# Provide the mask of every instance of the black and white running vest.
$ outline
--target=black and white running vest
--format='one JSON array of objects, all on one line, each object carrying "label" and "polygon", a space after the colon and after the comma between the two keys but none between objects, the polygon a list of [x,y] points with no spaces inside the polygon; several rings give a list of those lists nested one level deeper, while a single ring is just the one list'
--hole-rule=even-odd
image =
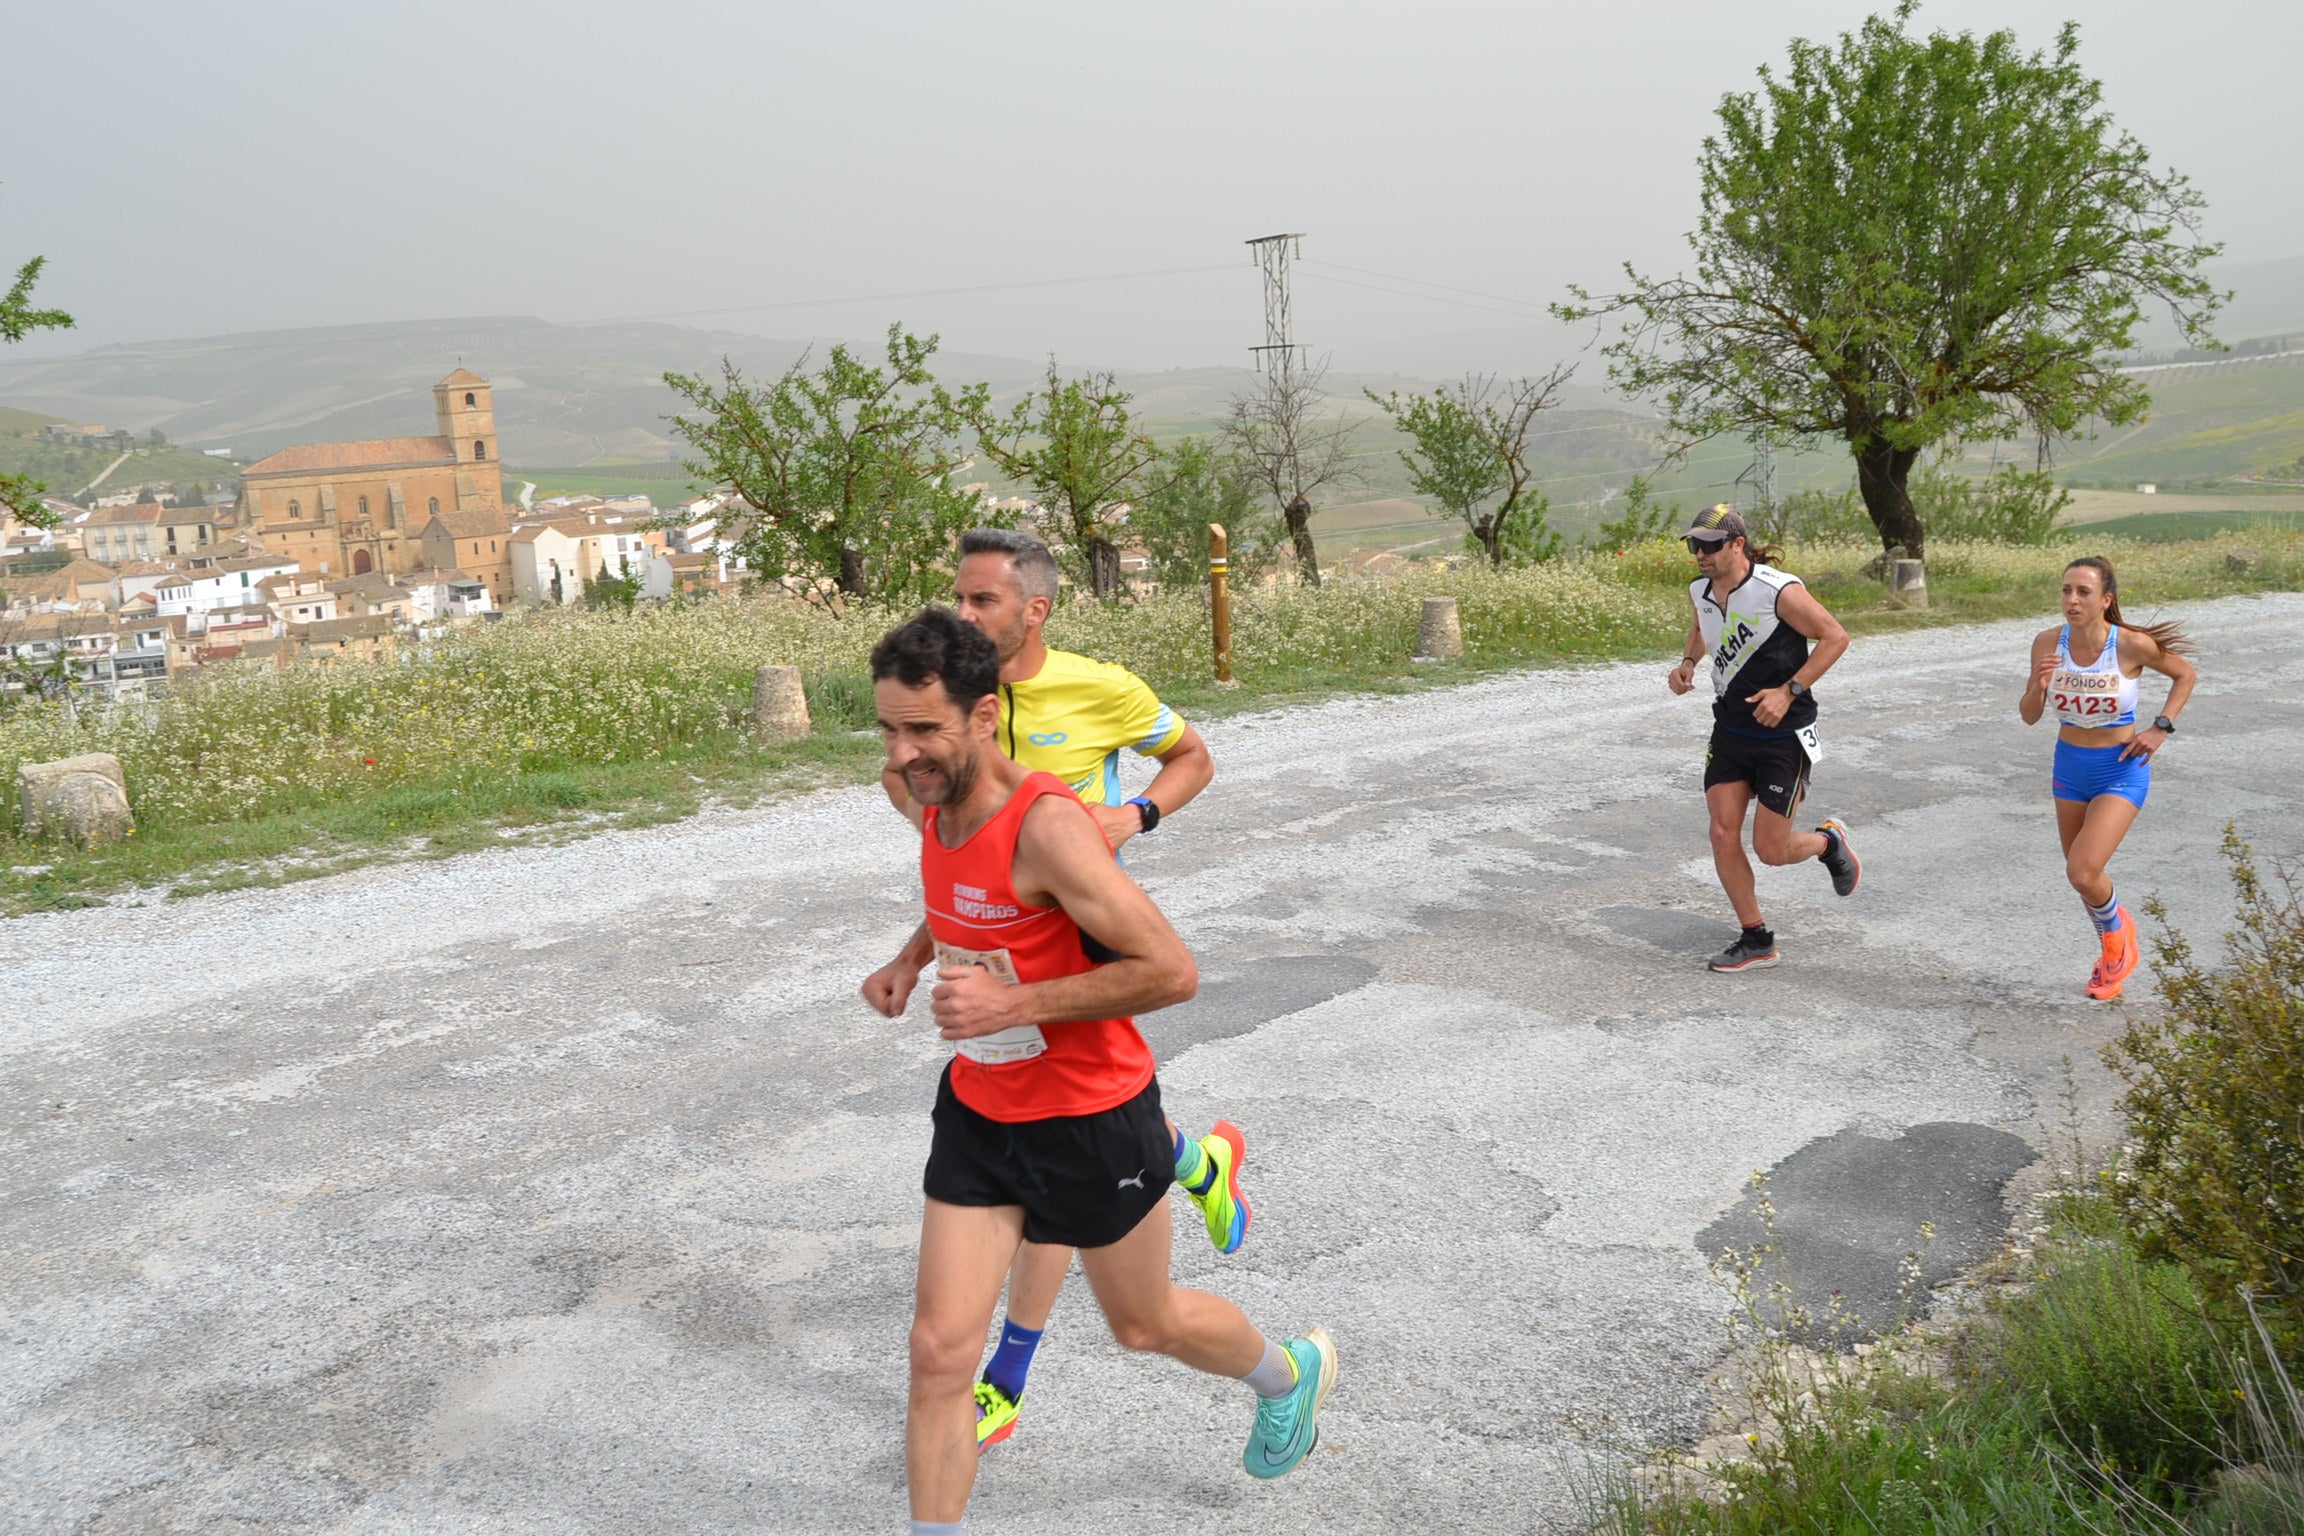
[{"label": "black and white running vest", "polygon": [[1817,712],[1813,697],[1794,698],[1784,718],[1772,728],[1758,724],[1748,695],[1787,684],[1809,657],[1809,639],[1780,618],[1776,607],[1782,591],[1801,582],[1798,576],[1755,562],[1744,582],[1729,594],[1724,606],[1713,598],[1710,579],[1699,577],[1689,588],[1704,641],[1712,656],[1715,723],[1731,731],[1754,736],[1782,736],[1813,723]]}]

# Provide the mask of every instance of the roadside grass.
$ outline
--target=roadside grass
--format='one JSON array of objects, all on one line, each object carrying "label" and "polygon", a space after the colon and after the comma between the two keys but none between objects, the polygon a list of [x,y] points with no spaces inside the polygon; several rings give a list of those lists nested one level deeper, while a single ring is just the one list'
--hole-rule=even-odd
[{"label": "roadside grass", "polygon": [[[878,759],[871,700],[865,658],[894,613],[855,611],[840,619],[785,601],[711,601],[618,614],[577,611],[514,615],[382,662],[306,663],[284,671],[220,666],[158,700],[109,706],[21,703],[0,717],[0,785],[12,788],[16,764],[104,750],[122,758],[138,823],[127,845],[93,853],[26,840],[12,794],[0,814],[0,913],[83,905],[132,888],[191,891],[307,877],[381,858],[432,857],[501,840],[501,829],[554,826],[564,833],[684,814],[706,801],[749,800],[802,785],[870,782]],[[1399,578],[1245,589],[1234,602],[1232,690],[1213,686],[1206,595],[1195,590],[1061,612],[1049,624],[1050,643],[1130,666],[1189,717],[1207,718],[1350,693],[1408,692],[1524,667],[1672,656],[1685,636],[1690,559],[1677,542],[1660,540],[1617,555],[1585,554],[1514,572],[1430,569]],[[1798,549],[1785,558],[1857,635],[2054,612],[2055,574],[2088,543],[2019,549],[1943,544],[1930,554],[1930,608],[1904,609],[1863,569],[1873,552],[1851,547]],[[2189,544],[2114,544],[2125,603],[2140,618],[2167,601],[2304,586],[2304,540],[2254,540],[2255,569],[2227,570],[2228,538]],[[801,667],[818,729],[815,740],[776,749],[754,745],[745,726],[754,669],[772,661]],[[1423,599],[1458,598],[1466,654],[1451,662],[1412,661]]]},{"label": "roadside grass", "polygon": [[2304,1510],[2278,1476],[2304,1448],[2292,1413],[2252,1414],[2253,1404],[2292,1401],[2293,1388],[2275,1356],[2211,1328],[2183,1269],[2139,1257],[2104,1193],[2062,1196],[2033,1249],[2013,1252],[1983,1277],[1982,1301],[1949,1326],[1911,1330],[1861,1354],[1820,1357],[1756,1329],[1742,1335],[1753,1410],[1742,1425],[1744,1454],[1724,1461],[1675,1456],[1647,1465],[1604,1461],[1583,1486],[1589,1529],[1621,1536],[1983,1536],[2110,1536],[2114,1533],[2256,1536],[2297,1530],[2291,1518]]}]

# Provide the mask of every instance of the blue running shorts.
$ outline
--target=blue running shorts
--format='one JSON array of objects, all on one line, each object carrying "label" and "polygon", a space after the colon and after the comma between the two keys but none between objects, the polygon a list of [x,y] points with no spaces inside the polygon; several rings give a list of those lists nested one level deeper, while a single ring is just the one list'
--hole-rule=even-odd
[{"label": "blue running shorts", "polygon": [[2085,803],[2104,795],[2119,795],[2141,809],[2147,799],[2150,783],[2150,759],[2142,756],[2122,759],[2127,743],[2101,747],[2081,747],[2059,739],[2055,747],[2052,781],[2055,799]]}]

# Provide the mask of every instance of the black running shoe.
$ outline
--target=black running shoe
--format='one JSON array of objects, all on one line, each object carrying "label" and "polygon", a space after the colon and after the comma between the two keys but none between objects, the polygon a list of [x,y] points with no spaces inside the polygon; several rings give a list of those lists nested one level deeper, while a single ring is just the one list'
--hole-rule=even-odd
[{"label": "black running shoe", "polygon": [[1708,968],[1714,972],[1737,972],[1779,964],[1780,957],[1772,936],[1764,941],[1754,939],[1750,934],[1740,934],[1739,938],[1726,950],[1708,961]]},{"label": "black running shoe", "polygon": [[1846,898],[1856,890],[1860,876],[1860,864],[1853,851],[1847,828],[1840,820],[1834,818],[1825,820],[1816,830],[1827,835],[1828,851],[1819,858],[1829,872],[1836,894]]}]

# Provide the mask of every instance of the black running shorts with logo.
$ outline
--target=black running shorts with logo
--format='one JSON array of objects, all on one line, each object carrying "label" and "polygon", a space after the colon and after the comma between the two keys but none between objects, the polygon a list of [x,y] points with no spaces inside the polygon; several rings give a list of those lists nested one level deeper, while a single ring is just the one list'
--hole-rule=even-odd
[{"label": "black running shorts with logo", "polygon": [[922,1187],[928,1198],[963,1207],[1022,1206],[1024,1239],[1087,1249],[1109,1245],[1126,1236],[1163,1198],[1173,1178],[1174,1144],[1163,1114],[1157,1079],[1123,1104],[1095,1114],[1010,1123],[992,1120],[961,1103],[951,1091],[949,1069],[940,1080],[932,1114],[933,1136]]},{"label": "black running shorts with logo", "polygon": [[1715,725],[1708,750],[1702,784],[1708,790],[1716,784],[1742,782],[1751,784],[1760,803],[1772,812],[1789,818],[1806,788],[1810,763],[1797,738],[1789,734],[1777,737],[1753,737]]}]

